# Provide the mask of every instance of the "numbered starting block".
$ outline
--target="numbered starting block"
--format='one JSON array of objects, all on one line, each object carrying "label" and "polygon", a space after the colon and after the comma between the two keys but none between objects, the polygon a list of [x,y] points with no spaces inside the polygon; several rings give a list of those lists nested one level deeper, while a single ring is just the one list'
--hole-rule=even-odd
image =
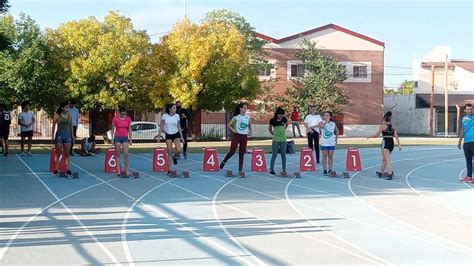
[{"label": "numbered starting block", "polygon": [[184,171],[182,172],[183,178],[190,178],[190,175],[188,171]]},{"label": "numbered starting block", "polygon": [[301,178],[301,173],[299,172],[294,172],[294,177],[297,178]]},{"label": "numbered starting block", "polygon": [[225,176],[228,177],[235,177],[235,175],[234,175],[232,170],[227,170]]},{"label": "numbered starting block", "polygon": [[280,173],[280,177],[285,178],[289,177],[288,176],[287,172],[283,171]]},{"label": "numbered starting block", "polygon": [[170,172],[169,170],[168,176],[173,178],[177,178],[178,176],[177,171],[175,170],[171,170]]},{"label": "numbered starting block", "polygon": [[334,178],[337,177],[337,172],[335,171],[331,171],[329,175],[329,176]]},{"label": "numbered starting block", "polygon": [[121,173],[120,177],[124,178],[128,178],[133,179],[141,177],[139,176],[139,172],[133,171],[135,172],[132,172],[130,176],[129,176],[124,173],[126,172],[122,170]]},{"label": "numbered starting block", "polygon": [[348,172],[343,172],[342,177],[345,178],[350,178],[350,176]]}]

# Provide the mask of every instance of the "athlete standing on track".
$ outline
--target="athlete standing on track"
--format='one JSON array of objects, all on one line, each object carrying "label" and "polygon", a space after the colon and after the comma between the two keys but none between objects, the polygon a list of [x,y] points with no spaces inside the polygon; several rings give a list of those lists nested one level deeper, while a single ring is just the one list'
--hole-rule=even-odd
[{"label": "athlete standing on track", "polygon": [[112,135],[112,143],[115,147],[116,155],[116,172],[118,176],[122,176],[121,169],[121,164],[120,155],[122,151],[124,155],[125,169],[125,175],[130,178],[133,178],[129,171],[129,155],[128,157],[129,149],[129,145],[132,145],[132,133],[131,126],[132,120],[127,114],[127,109],[122,106],[119,109],[119,115],[114,116],[112,123],[112,127],[111,131]]},{"label": "athlete standing on track", "polygon": [[2,148],[3,154],[6,158],[8,155],[8,151],[9,147],[8,138],[10,133],[11,115],[9,111],[8,110],[7,105],[2,103],[1,105],[0,103],[0,140],[2,143]]},{"label": "athlete standing on track", "polygon": [[281,155],[282,165],[282,173],[286,176],[286,150],[287,146],[286,137],[286,130],[288,126],[288,119],[284,116],[285,112],[282,108],[278,107],[275,112],[273,118],[269,122],[269,126],[268,130],[272,136],[272,153],[270,169],[269,175],[277,175],[274,171],[275,162],[279,151]]},{"label": "athlete standing on track", "polygon": [[[165,108],[165,114],[162,115],[159,133],[158,135],[159,137],[164,130],[165,134],[165,139],[167,147],[168,156],[172,158],[174,166],[177,164],[177,160],[180,154],[181,150],[181,142],[184,142],[182,131],[180,124],[180,115],[176,113],[178,107],[174,104],[167,104]],[[175,149],[173,153],[173,145],[174,143]],[[172,171],[168,171],[168,175],[170,175]],[[158,136],[158,143],[160,139]],[[171,170],[171,163],[170,168]]]},{"label": "athlete standing on track", "polygon": [[466,166],[467,170],[466,177],[465,177],[459,181],[466,182],[473,182],[472,173],[472,161],[474,154],[474,125],[473,112],[473,108],[471,104],[466,104],[464,108],[465,115],[461,120],[461,126],[459,130],[459,137],[458,148],[461,149],[461,144],[464,138],[463,148],[466,161]]},{"label": "athlete standing on track", "polygon": [[321,148],[323,155],[322,163],[324,171],[323,170],[323,175],[330,175],[332,171],[333,167],[333,163],[334,159],[333,159],[336,143],[337,145],[338,133],[339,135],[338,129],[336,125],[332,120],[332,113],[328,111],[323,113],[323,121],[321,124],[322,131],[321,136]]},{"label": "athlete standing on track", "polygon": [[315,151],[316,159],[317,163],[320,164],[320,150],[319,146],[320,130],[320,122],[322,122],[322,119],[317,110],[316,106],[310,106],[309,109],[309,114],[305,117],[304,124],[305,128],[307,129],[307,133],[308,147]]},{"label": "athlete standing on track", "polygon": [[233,132],[231,143],[230,150],[220,165],[220,169],[223,169],[226,163],[235,153],[237,149],[237,145],[239,145],[239,177],[246,177],[242,171],[243,167],[244,156],[246,152],[248,136],[252,136],[252,131],[251,120],[250,116],[246,113],[247,109],[247,105],[243,103],[239,103],[236,107],[234,111],[233,117],[228,124],[229,129]]},{"label": "athlete standing on track", "polygon": [[70,170],[69,171],[70,159],[69,153],[71,146],[71,144],[74,143],[73,126],[72,117],[69,113],[69,106],[67,102],[63,102],[58,109],[53,119],[52,132],[53,137],[52,142],[54,142],[56,150],[56,162],[54,170],[54,175],[58,175],[58,169],[60,162],[61,155],[64,156],[66,168],[66,174],[68,178],[72,178],[72,174]]},{"label": "athlete standing on track", "polygon": [[382,152],[382,157],[383,155],[382,161],[381,168],[380,172],[375,172],[379,178],[382,178],[386,169],[388,174],[386,180],[393,180],[393,169],[391,163],[391,153],[394,148],[394,142],[393,138],[395,138],[400,151],[402,148],[398,136],[397,130],[393,127],[391,122],[392,112],[388,111],[383,117],[383,122],[375,135],[366,138],[375,138],[379,137],[382,132],[383,139],[381,144]]}]

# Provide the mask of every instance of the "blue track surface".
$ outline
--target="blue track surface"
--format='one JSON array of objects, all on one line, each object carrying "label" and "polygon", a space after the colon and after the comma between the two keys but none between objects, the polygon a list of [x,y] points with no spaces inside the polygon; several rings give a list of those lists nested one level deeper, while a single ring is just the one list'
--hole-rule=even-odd
[{"label": "blue track surface", "polygon": [[[250,156],[246,156],[247,179],[224,178],[224,173],[202,173],[202,155],[191,154],[189,160],[180,159],[177,170],[190,170],[190,179],[170,179],[165,174],[151,172],[151,153],[130,155],[131,167],[141,173],[141,179],[122,179],[103,171],[104,157],[72,157],[72,169],[80,173],[80,179],[70,180],[48,174],[49,155],[35,155],[31,157],[12,156],[0,159],[0,264],[115,264],[214,265],[269,264],[273,265],[294,264],[473,264],[473,184],[459,183],[458,178],[466,173],[464,158],[460,151],[451,147],[407,147],[403,152],[394,152],[392,158],[396,176],[392,182],[377,178],[374,173],[378,170],[381,159],[379,149],[361,149],[363,172],[351,172],[351,179],[331,178],[322,175],[321,171],[304,173],[301,179],[280,178],[263,173],[249,173]],[[341,172],[345,166],[346,151],[336,150],[334,170]],[[299,154],[288,156],[288,173],[299,169]],[[236,171],[237,155],[225,167]],[[277,171],[281,161],[277,158]]]}]

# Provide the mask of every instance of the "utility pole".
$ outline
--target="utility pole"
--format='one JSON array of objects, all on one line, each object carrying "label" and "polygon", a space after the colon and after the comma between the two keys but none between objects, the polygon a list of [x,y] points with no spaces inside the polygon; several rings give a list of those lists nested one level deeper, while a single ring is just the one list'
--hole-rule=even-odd
[{"label": "utility pole", "polygon": [[435,83],[434,85],[435,77],[435,66],[433,63],[431,66],[431,88],[430,101],[429,120],[429,136],[432,137],[433,135],[433,113],[434,95],[434,89]]},{"label": "utility pole", "polygon": [[186,0],[184,0],[184,17],[186,20],[187,16],[187,4]]},{"label": "utility pole", "polygon": [[446,55],[445,60],[445,79],[444,102],[444,112],[445,130],[445,137],[448,137],[449,132],[448,121],[448,107],[449,109],[448,102],[448,55]]}]

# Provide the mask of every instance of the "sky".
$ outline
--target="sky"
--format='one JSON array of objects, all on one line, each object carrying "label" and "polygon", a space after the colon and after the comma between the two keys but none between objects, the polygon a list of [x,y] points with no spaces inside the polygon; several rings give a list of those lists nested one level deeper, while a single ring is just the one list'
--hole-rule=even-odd
[{"label": "sky", "polygon": [[[403,1],[382,0],[267,0],[186,0],[186,12],[189,19],[194,22],[199,22],[207,12],[218,9],[228,9],[240,14],[259,32],[275,38],[281,38],[331,23],[341,26],[381,41],[385,43],[385,68],[384,85],[391,88],[396,87],[406,79],[412,79],[412,69],[413,59],[422,57],[438,45],[449,45],[452,49],[452,59],[474,60],[474,0],[434,0],[430,1],[422,0]],[[132,19],[136,29],[146,30],[154,42],[171,29],[174,23],[184,17],[184,0],[10,0],[10,13],[16,16],[22,11],[34,19],[42,28],[56,28],[62,23],[91,16],[101,19],[112,9]]]}]

